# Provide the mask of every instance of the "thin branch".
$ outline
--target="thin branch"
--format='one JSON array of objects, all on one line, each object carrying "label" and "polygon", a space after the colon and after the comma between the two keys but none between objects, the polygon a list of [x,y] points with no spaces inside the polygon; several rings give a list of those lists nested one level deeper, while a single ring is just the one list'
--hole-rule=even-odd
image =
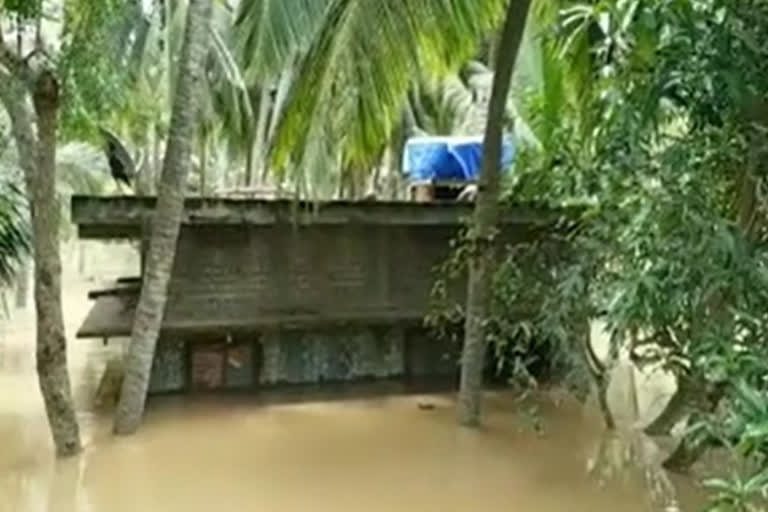
[{"label": "thin branch", "polygon": [[10,49],[3,39],[1,31],[0,33],[0,64],[6,68],[10,74],[27,83],[31,83],[33,78],[33,74],[23,58],[19,57],[14,51]]},{"label": "thin branch", "polygon": [[17,56],[21,56],[23,53],[23,40],[22,29],[21,16],[18,12],[15,17],[16,29],[16,39],[17,53],[16,51]]},{"label": "thin branch", "polygon": [[35,35],[35,50],[43,51],[44,47],[42,36],[42,24],[43,10],[42,5],[37,14],[36,18]]}]

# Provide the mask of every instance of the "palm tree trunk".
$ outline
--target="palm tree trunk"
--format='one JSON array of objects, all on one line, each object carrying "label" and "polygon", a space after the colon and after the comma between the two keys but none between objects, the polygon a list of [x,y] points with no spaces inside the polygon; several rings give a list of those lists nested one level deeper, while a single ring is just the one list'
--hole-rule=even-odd
[{"label": "palm tree trunk", "polygon": [[169,138],[165,156],[156,209],[153,219],[149,249],[141,292],[135,315],[130,345],[127,353],[125,374],[115,420],[114,430],[118,434],[130,434],[138,429],[143,414],[153,358],[167,299],[167,293],[183,211],[185,186],[191,163],[192,146],[199,114],[197,97],[203,77],[203,63],[206,52],[208,32],[207,25],[210,21],[212,6],[211,0],[191,0],[189,4],[180,63],[180,68],[171,121]]},{"label": "palm tree trunk", "polygon": [[35,266],[35,277],[34,290],[37,315],[37,347],[36,354],[39,383],[58,456],[71,456],[81,451],[79,431],[71,395],[71,387],[67,369],[66,339],[63,318],[61,292],[61,275],[62,269],[59,240],[60,212],[55,188],[56,176],[56,140],[59,99],[58,83],[52,73],[44,72],[37,79],[33,93],[34,106],[37,117],[38,143],[36,158],[36,172],[27,178],[28,190],[30,197],[34,238]]},{"label": "palm tree trunk", "polygon": [[25,259],[19,267],[17,276],[15,300],[15,307],[18,309],[26,309],[28,304],[30,277],[30,265],[29,261]]},{"label": "palm tree trunk", "polygon": [[[13,77],[4,73],[0,78],[0,98],[10,117],[12,134],[18,151],[20,165],[24,174],[32,221],[34,260],[34,290],[37,322],[36,355],[38,378],[57,455],[62,457],[77,454],[81,449],[79,429],[71,398],[71,389],[67,368],[66,339],[64,327],[61,297],[61,261],[59,241],[60,213],[55,189],[56,175],[56,142],[59,95],[58,83],[52,73],[45,70],[35,75],[31,90],[35,114],[29,108],[28,90],[22,85],[21,75],[32,76],[32,70],[22,64],[19,75]],[[0,51],[4,48],[0,36]],[[37,135],[33,126],[36,120]]]},{"label": "palm tree trunk", "polygon": [[485,322],[490,304],[495,252],[494,241],[499,215],[500,162],[502,153],[503,121],[515,63],[525,27],[531,0],[520,0],[510,2],[507,12],[495,74],[483,149],[483,161],[479,181],[477,200],[469,239],[473,245],[469,259],[469,272],[464,345],[461,366],[461,378],[458,402],[458,421],[464,426],[477,426],[480,422],[483,376],[486,346]]}]

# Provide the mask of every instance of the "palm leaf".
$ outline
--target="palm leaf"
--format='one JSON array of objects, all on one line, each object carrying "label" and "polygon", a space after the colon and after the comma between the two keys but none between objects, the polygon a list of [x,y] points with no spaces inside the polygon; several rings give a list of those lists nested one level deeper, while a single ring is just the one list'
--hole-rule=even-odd
[{"label": "palm leaf", "polygon": [[306,49],[323,21],[331,0],[259,0],[240,3],[235,23],[238,42],[237,49],[242,58],[243,68],[248,70],[249,81],[260,81],[277,75],[293,55]]},{"label": "palm leaf", "polygon": [[233,86],[242,90],[246,88],[245,80],[241,73],[236,61],[219,30],[211,25],[209,28],[212,44],[212,52],[215,57],[215,61],[223,71],[228,82]]},{"label": "palm leaf", "polygon": [[94,146],[82,143],[69,143],[57,148],[57,190],[58,194],[65,197],[75,194],[86,194],[97,195],[103,192],[105,185],[111,178],[104,153]]},{"label": "palm leaf", "polygon": [[322,21],[299,66],[298,73],[279,124],[271,153],[272,163],[277,170],[304,167],[308,161],[306,148],[320,144],[338,144],[347,161],[358,167],[370,166],[398,122],[408,90],[421,77],[442,76],[454,71],[471,57],[481,42],[499,22],[506,2],[502,0],[414,0],[406,2],[382,2],[378,0],[333,0],[324,14]]},{"label": "palm leaf", "polygon": [[25,197],[22,190],[16,184],[4,178],[0,183],[0,284],[7,285],[13,281],[19,264],[30,252],[30,240],[31,234]]}]

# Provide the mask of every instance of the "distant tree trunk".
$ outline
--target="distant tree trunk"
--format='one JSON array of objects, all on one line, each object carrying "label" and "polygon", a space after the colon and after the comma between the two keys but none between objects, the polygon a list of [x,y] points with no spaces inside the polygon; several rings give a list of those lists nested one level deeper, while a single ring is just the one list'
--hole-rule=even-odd
[{"label": "distant tree trunk", "polygon": [[403,160],[407,141],[410,136],[417,132],[418,128],[415,116],[412,108],[410,102],[406,102],[401,115],[401,119],[399,125],[393,135],[390,145],[390,155],[388,175],[388,197],[393,200],[398,199],[400,195],[403,169]]},{"label": "distant tree trunk", "polygon": [[376,166],[374,167],[374,171],[370,181],[370,189],[368,193],[378,196],[380,189],[381,172],[382,168],[385,164],[383,156],[378,159]]},{"label": "distant tree trunk", "polygon": [[16,309],[26,309],[28,305],[30,278],[30,265],[29,261],[25,259],[22,263],[18,271],[16,284],[15,305]]},{"label": "distant tree trunk", "polygon": [[205,134],[201,139],[200,146],[200,156],[199,154],[200,162],[199,172],[200,192],[200,196],[203,197],[207,194],[207,171],[208,149],[208,138]]},{"label": "distant tree trunk", "polygon": [[580,333],[578,330],[574,333],[582,342],[581,356],[590,381],[590,386],[595,397],[606,428],[613,431],[616,427],[616,422],[608,403],[607,394],[609,379],[609,375],[608,368],[600,360],[594,351],[591,338],[591,327],[588,319],[586,320],[581,327]]},{"label": "distant tree trunk", "polygon": [[190,0],[180,61],[180,68],[156,210],[153,218],[149,250],[140,297],[136,310],[129,349],[126,358],[126,369],[115,420],[114,430],[118,434],[130,434],[138,429],[143,414],[155,348],[165,309],[168,285],[173,264],[183,211],[185,187],[191,163],[192,144],[197,125],[199,110],[197,98],[203,78],[203,64],[206,53],[208,33],[207,26],[210,21],[213,0]]},{"label": "distant tree trunk", "polygon": [[[282,71],[279,79],[270,117],[269,124],[265,138],[265,148],[270,148],[277,129],[278,122],[290,90],[292,84],[294,71],[294,58],[290,58],[286,63]],[[262,169],[261,183],[267,183],[269,171],[269,166],[265,163]]]},{"label": "distant tree trunk", "polygon": [[387,199],[394,200],[398,198],[399,194],[399,185],[401,169],[401,165],[397,159],[402,159],[402,147],[399,142],[391,143],[388,153],[387,164],[386,185],[385,196]]},{"label": "distant tree trunk", "polygon": [[252,182],[253,178],[254,151],[254,141],[249,141],[248,146],[246,152],[245,171],[242,185],[245,187],[249,187]]},{"label": "distant tree trunk", "polygon": [[78,273],[81,277],[85,277],[87,266],[87,247],[86,242],[80,241],[78,244]]},{"label": "distant tree trunk", "polygon": [[161,172],[161,152],[162,138],[157,125],[155,124],[153,132],[152,163],[150,167],[148,182],[151,184],[151,188],[148,190],[148,194],[151,194],[157,190],[157,185]]},{"label": "distant tree trunk", "polygon": [[507,11],[496,68],[483,147],[483,159],[473,220],[470,232],[470,242],[473,246],[470,251],[467,306],[466,311],[465,337],[461,365],[461,378],[458,402],[458,421],[464,426],[477,426],[480,422],[483,381],[483,371],[487,344],[485,324],[490,304],[495,255],[494,246],[499,213],[500,164],[502,152],[504,114],[518,51],[525,27],[531,0],[510,1]]},{"label": "distant tree trunk", "polygon": [[254,186],[257,178],[260,179],[264,175],[265,159],[267,149],[266,145],[267,143],[266,139],[269,121],[269,117],[272,106],[272,101],[270,92],[270,88],[267,84],[261,88],[260,99],[260,103],[257,124],[254,136],[255,141],[253,158],[252,173],[251,179],[248,182],[247,186]]}]

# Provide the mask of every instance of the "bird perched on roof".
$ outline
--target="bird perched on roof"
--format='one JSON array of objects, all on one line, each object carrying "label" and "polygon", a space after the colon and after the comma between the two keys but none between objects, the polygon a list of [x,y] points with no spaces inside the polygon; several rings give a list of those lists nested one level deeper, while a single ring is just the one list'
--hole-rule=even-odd
[{"label": "bird perched on roof", "polygon": [[111,175],[120,188],[122,183],[130,188],[132,185],[131,181],[135,176],[136,172],[133,160],[127,150],[116,136],[104,128],[99,129],[106,143],[104,148],[110,169]]}]

